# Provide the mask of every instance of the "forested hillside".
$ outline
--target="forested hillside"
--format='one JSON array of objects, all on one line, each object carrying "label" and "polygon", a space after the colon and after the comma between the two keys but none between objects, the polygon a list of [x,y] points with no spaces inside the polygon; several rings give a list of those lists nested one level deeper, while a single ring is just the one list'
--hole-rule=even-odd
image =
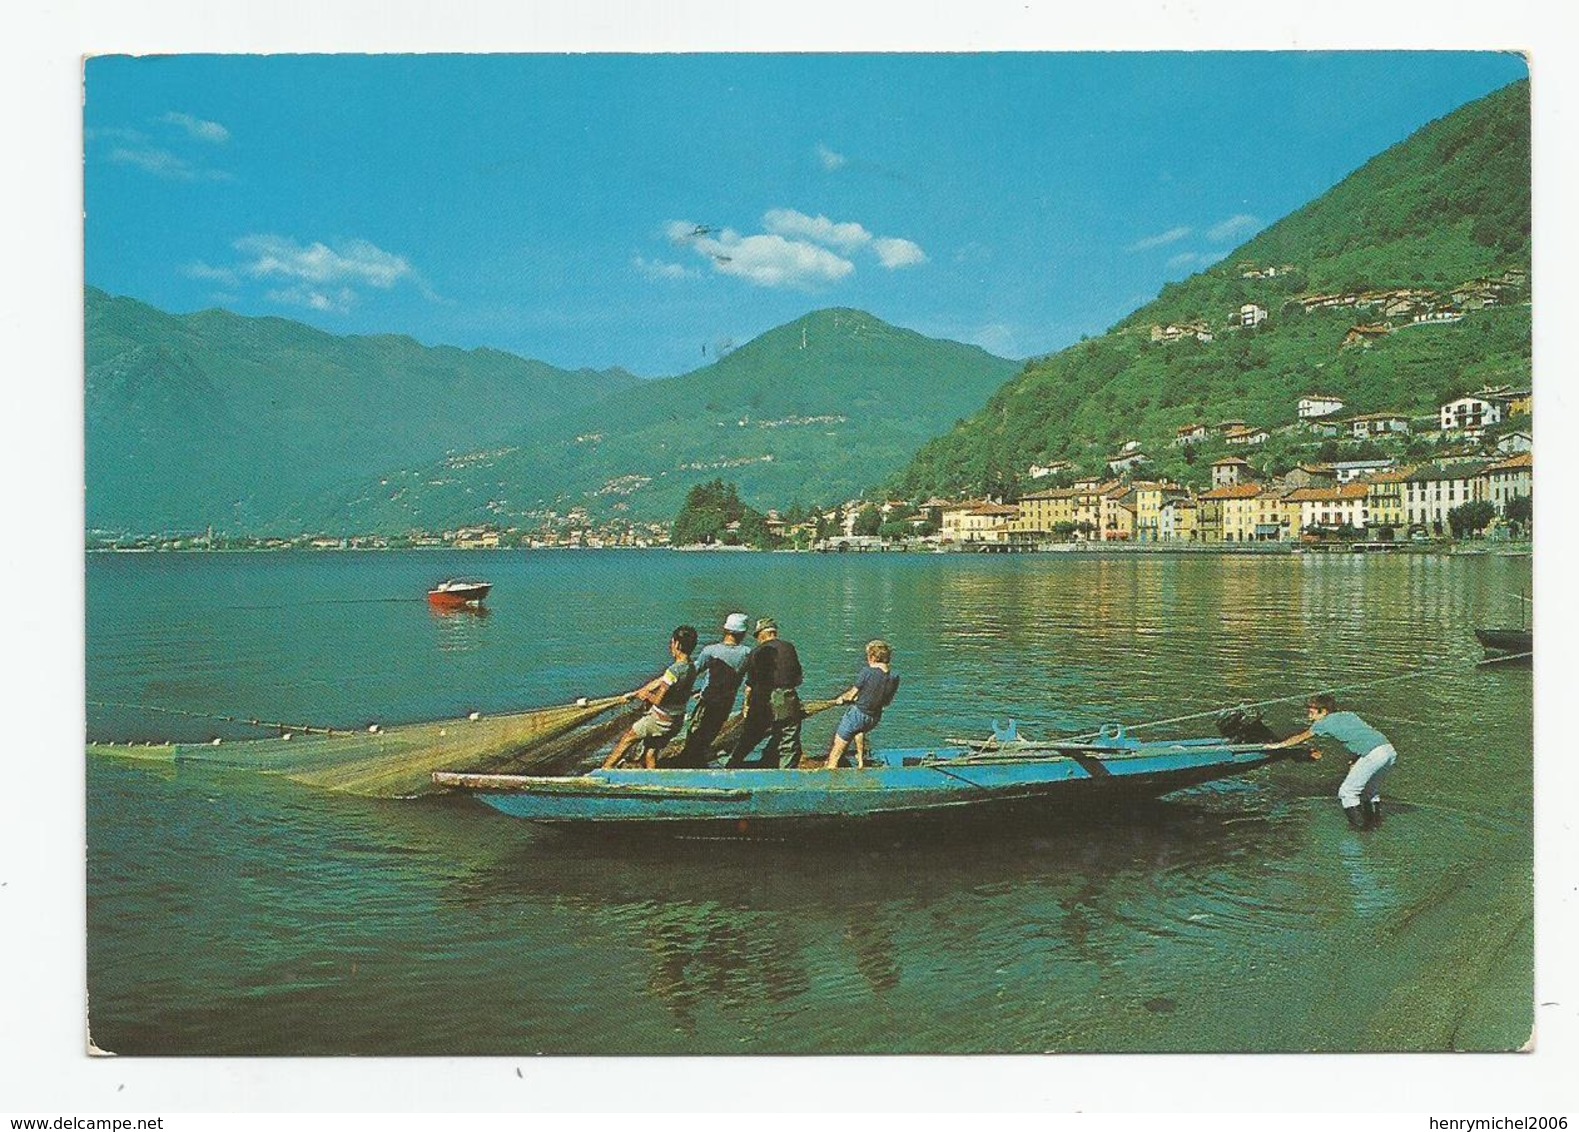
[{"label": "forested hillside", "polygon": [[[1298,397],[1315,391],[1344,398],[1346,413],[1394,411],[1425,417],[1445,398],[1490,383],[1529,386],[1530,153],[1528,84],[1519,82],[1433,123],[1355,172],[1325,195],[1264,231],[1209,270],[1176,284],[1102,336],[1030,363],[977,414],[927,445],[891,486],[908,496],[1014,490],[1030,466],[1068,458],[1083,470],[1100,471],[1117,444],[1137,439],[1159,470],[1192,475],[1170,443],[1180,427],[1235,418],[1273,428],[1294,422]],[[1374,327],[1361,344],[1344,346],[1355,326]],[[1265,313],[1257,326],[1241,325],[1247,304]],[[1415,321],[1433,312],[1440,321]]]}]

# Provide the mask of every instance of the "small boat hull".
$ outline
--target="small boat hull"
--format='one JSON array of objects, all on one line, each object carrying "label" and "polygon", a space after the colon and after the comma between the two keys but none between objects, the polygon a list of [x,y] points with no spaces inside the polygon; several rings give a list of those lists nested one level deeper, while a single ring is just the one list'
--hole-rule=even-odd
[{"label": "small boat hull", "polygon": [[491,592],[492,584],[485,582],[459,582],[450,581],[441,584],[428,592],[428,602],[438,608],[456,608],[479,605]]},{"label": "small boat hull", "polygon": [[503,814],[558,828],[603,834],[654,833],[693,837],[770,838],[837,829],[1023,822],[1040,820],[1062,808],[1154,797],[1247,772],[1284,757],[1304,757],[1304,751],[1270,751],[1259,745],[1231,745],[1218,740],[1194,740],[1117,748],[1073,747],[980,753],[963,749],[885,751],[886,765],[832,771],[726,769],[668,770],[621,769],[572,778],[535,778],[531,776],[435,774],[438,785],[465,790]]}]

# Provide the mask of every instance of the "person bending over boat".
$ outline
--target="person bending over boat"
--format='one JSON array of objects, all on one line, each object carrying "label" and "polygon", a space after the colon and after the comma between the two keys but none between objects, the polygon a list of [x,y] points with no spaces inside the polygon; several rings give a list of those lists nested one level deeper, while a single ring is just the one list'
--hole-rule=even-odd
[{"label": "person bending over boat", "polygon": [[881,722],[882,711],[893,701],[901,679],[891,671],[892,648],[886,641],[879,639],[866,644],[867,666],[859,673],[854,684],[834,701],[851,705],[839,723],[825,767],[829,769],[837,768],[847,746],[855,742],[855,764],[858,769],[865,766],[864,738]]},{"label": "person bending over boat", "polygon": [[649,710],[624,733],[601,768],[610,770],[620,764],[630,746],[638,740],[642,741],[643,763],[648,769],[656,769],[657,752],[669,743],[683,723],[685,707],[690,697],[697,673],[691,659],[698,640],[697,630],[688,624],[674,629],[669,646],[672,662],[661,675],[625,696],[626,701],[638,699],[650,705]]},{"label": "person bending over boat", "polygon": [[744,766],[749,755],[766,739],[764,755],[752,765],[790,767],[798,763],[803,753],[801,738],[803,712],[797,690],[804,679],[797,651],[789,641],[779,638],[776,620],[762,617],[755,624],[756,647],[748,659],[745,673],[746,699],[742,732],[726,765],[732,768]]},{"label": "person bending over boat", "polygon": [[738,612],[729,614],[724,623],[722,640],[703,647],[694,659],[697,672],[697,690],[683,734],[683,748],[668,766],[690,768],[702,767],[710,760],[712,744],[733,711],[739,688],[752,648],[744,639],[748,628],[747,616]]},{"label": "person bending over boat", "polygon": [[1269,750],[1303,745],[1318,736],[1334,739],[1350,752],[1350,769],[1338,791],[1338,797],[1350,826],[1355,829],[1373,829],[1382,823],[1380,784],[1397,762],[1397,753],[1385,736],[1351,711],[1338,711],[1335,699],[1331,694],[1317,694],[1308,699],[1306,712],[1311,724],[1305,731],[1268,746]]}]

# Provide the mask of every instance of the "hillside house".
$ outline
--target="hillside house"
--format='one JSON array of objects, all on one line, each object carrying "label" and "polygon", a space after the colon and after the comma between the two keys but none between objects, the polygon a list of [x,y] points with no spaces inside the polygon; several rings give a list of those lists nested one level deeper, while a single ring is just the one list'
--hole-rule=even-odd
[{"label": "hillside house", "polygon": [[1392,332],[1392,328],[1385,324],[1359,324],[1350,328],[1342,342],[1342,348],[1350,348],[1356,346],[1368,348],[1376,341],[1380,340]]},{"label": "hillside house", "polygon": [[1176,436],[1171,442],[1173,446],[1186,446],[1201,443],[1209,438],[1209,431],[1204,424],[1194,423],[1180,427],[1176,432]]},{"label": "hillside house", "polygon": [[1513,431],[1505,434],[1498,439],[1496,449],[1499,454],[1507,455],[1531,452],[1533,447],[1532,437],[1530,433],[1521,431]]},{"label": "hillside house", "polygon": [[1150,458],[1142,451],[1137,449],[1111,458],[1106,462],[1108,467],[1114,474],[1121,474],[1132,471],[1151,462]]},{"label": "hillside house", "polygon": [[1401,414],[1384,412],[1358,415],[1349,420],[1350,432],[1355,439],[1368,439],[1396,435],[1409,435],[1410,425],[1408,417]]},{"label": "hillside house", "polygon": [[1224,457],[1212,463],[1211,467],[1213,488],[1232,486],[1248,481],[1253,475],[1251,465],[1240,457]]},{"label": "hillside house", "polygon": [[1238,324],[1242,327],[1253,327],[1259,325],[1267,319],[1268,313],[1266,309],[1254,303],[1246,303],[1239,308],[1238,317]]},{"label": "hillside house", "polygon": [[1260,267],[1249,261],[1239,264],[1241,278],[1260,280],[1285,276],[1294,270],[1293,265],[1269,265],[1265,267]]},{"label": "hillside house", "polygon": [[1415,313],[1412,318],[1412,324],[1421,325],[1434,325],[1456,323],[1464,317],[1464,312],[1450,309],[1434,309]]},{"label": "hillside house", "polygon": [[1153,325],[1150,331],[1150,341],[1155,342],[1170,343],[1192,338],[1204,343],[1211,343],[1215,339],[1210,327],[1205,323],[1198,322],[1183,324],[1169,324],[1165,326]]},{"label": "hillside house", "polygon": [[1313,393],[1301,397],[1297,403],[1297,419],[1307,421],[1327,417],[1342,411],[1346,404],[1342,399],[1332,395]]},{"label": "hillside house", "polygon": [[1502,406],[1495,401],[1471,395],[1455,400],[1441,406],[1439,412],[1440,429],[1444,432],[1453,431],[1462,432],[1468,435],[1479,435],[1486,427],[1499,423],[1503,418]]},{"label": "hillside house", "polygon": [[1239,419],[1227,419],[1217,423],[1215,430],[1219,436],[1225,436],[1233,431],[1247,427],[1247,422]]},{"label": "hillside house", "polygon": [[1028,468],[1027,475],[1032,480],[1044,478],[1072,469],[1073,464],[1069,461],[1065,460],[1053,461],[1046,465],[1033,464]]},{"label": "hillside house", "polygon": [[1224,440],[1227,445],[1258,446],[1266,443],[1270,436],[1269,432],[1264,428],[1241,427],[1224,434]]}]

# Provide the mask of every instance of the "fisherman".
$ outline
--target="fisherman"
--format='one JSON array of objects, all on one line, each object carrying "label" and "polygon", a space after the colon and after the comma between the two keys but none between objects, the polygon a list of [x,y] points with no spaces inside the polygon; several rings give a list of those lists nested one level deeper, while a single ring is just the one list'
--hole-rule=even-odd
[{"label": "fisherman", "polygon": [[625,695],[624,700],[641,700],[649,705],[649,711],[635,722],[621,737],[601,768],[607,770],[619,765],[629,747],[639,739],[643,745],[643,766],[655,770],[657,763],[657,752],[669,743],[683,723],[685,707],[696,678],[696,670],[690,658],[698,641],[697,629],[689,625],[681,625],[673,631],[669,646],[672,662],[662,674],[641,687]]},{"label": "fisherman", "polygon": [[743,730],[728,761],[728,767],[742,767],[747,757],[766,737],[767,743],[763,756],[754,766],[793,767],[802,757],[801,731],[804,715],[797,690],[804,679],[796,648],[790,642],[779,637],[777,622],[771,618],[761,618],[755,624],[756,647],[748,659],[744,678],[746,693]]},{"label": "fisherman", "polygon": [[854,684],[834,701],[851,705],[839,724],[824,768],[836,769],[847,746],[854,740],[856,768],[865,767],[865,736],[875,729],[881,721],[882,711],[893,701],[901,679],[891,671],[892,649],[888,642],[878,639],[868,643],[865,649],[867,665],[858,675]]},{"label": "fisherman", "polygon": [[1397,753],[1385,736],[1351,711],[1338,711],[1333,695],[1323,693],[1311,696],[1307,703],[1307,714],[1310,724],[1306,730],[1277,743],[1267,745],[1269,749],[1281,749],[1308,743],[1317,736],[1331,738],[1345,747],[1351,755],[1349,771],[1337,792],[1350,827],[1359,830],[1373,829],[1382,823],[1380,784],[1397,762]]},{"label": "fisherman", "polygon": [[703,766],[710,760],[712,744],[733,711],[739,687],[753,647],[744,641],[749,626],[745,614],[737,612],[728,615],[723,624],[723,639],[702,648],[695,658],[698,676],[693,705],[685,728],[682,751],[667,765],[690,768]]}]

